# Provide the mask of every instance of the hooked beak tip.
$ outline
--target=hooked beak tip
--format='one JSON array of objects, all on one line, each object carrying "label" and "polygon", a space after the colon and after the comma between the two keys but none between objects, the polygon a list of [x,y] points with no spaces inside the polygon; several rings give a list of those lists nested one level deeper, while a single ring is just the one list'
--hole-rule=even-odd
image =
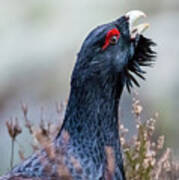
[{"label": "hooked beak tip", "polygon": [[138,10],[135,10],[128,12],[125,16],[127,19],[129,23],[129,28],[131,39],[134,39],[137,35],[138,34],[142,34],[147,28],[148,30],[149,25],[150,24],[146,23],[135,26],[133,25],[137,22],[136,21],[142,18],[145,18],[146,16],[147,15],[143,12]]}]

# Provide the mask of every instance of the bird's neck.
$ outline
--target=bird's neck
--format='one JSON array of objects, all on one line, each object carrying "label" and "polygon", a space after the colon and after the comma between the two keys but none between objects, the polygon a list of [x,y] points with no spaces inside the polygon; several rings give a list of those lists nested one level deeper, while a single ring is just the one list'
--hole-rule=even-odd
[{"label": "bird's neck", "polygon": [[[111,145],[111,143],[115,143],[115,141],[119,141],[118,128],[118,107],[119,101],[123,88],[124,84],[123,79],[119,77],[119,81],[114,81],[114,78],[106,80],[106,83],[101,84],[96,82],[90,82],[86,83],[83,87],[71,87],[71,91],[65,117],[64,122],[62,126],[61,132],[64,130],[68,132],[70,136],[74,141],[78,140],[78,142],[85,141],[92,142],[97,141],[102,142],[106,145]],[[60,137],[60,132],[59,135]]]}]

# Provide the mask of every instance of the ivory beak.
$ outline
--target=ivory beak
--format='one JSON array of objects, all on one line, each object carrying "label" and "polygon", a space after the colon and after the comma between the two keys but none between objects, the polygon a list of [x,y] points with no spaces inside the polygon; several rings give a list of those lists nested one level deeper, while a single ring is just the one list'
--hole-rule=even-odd
[{"label": "ivory beak", "polygon": [[131,39],[134,39],[135,38],[137,34],[142,34],[147,28],[148,30],[149,25],[148,23],[144,23],[136,26],[134,26],[137,21],[138,20],[142,18],[145,18],[146,16],[144,12],[138,10],[134,10],[129,12],[125,15],[126,17],[127,19],[128,17],[129,25],[129,29],[131,37]]}]

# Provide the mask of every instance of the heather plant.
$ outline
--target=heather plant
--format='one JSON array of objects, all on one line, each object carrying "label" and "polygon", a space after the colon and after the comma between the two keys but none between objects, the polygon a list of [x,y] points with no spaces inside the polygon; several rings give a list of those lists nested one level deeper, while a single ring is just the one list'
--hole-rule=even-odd
[{"label": "heather plant", "polygon": [[123,147],[126,178],[129,180],[177,180],[179,177],[179,164],[178,164],[172,160],[171,149],[169,148],[164,149],[164,143],[165,137],[162,135],[157,138],[153,137],[155,130],[156,121],[159,115],[158,113],[155,113],[153,117],[146,121],[141,119],[141,115],[143,108],[141,105],[139,100],[133,97],[133,108],[132,112],[134,115],[136,124],[137,134],[130,139],[131,140],[126,140],[126,135],[128,131],[123,125],[120,125],[121,142]]},{"label": "heather plant", "polygon": [[[120,138],[123,150],[125,171],[127,180],[175,180],[179,179],[179,164],[178,164],[172,160],[171,148],[164,148],[164,142],[165,138],[162,134],[158,138],[154,137],[156,122],[157,118],[159,118],[159,114],[155,113],[152,118],[144,121],[141,117],[142,111],[143,113],[143,108],[139,100],[135,98],[133,98],[132,112],[136,123],[137,134],[129,139],[126,138],[128,131],[123,124],[119,123],[120,134]],[[66,149],[61,149],[57,152],[51,144],[54,137],[59,131],[61,123],[53,123],[47,122],[42,118],[41,119],[39,125],[33,125],[30,121],[28,115],[28,109],[27,105],[23,104],[21,106],[24,117],[25,126],[33,138],[34,142],[32,145],[33,150],[36,151],[43,147],[47,153],[51,161],[58,162],[59,166],[59,179],[65,179],[70,180],[72,178],[68,170],[63,163],[63,154]],[[9,135],[12,140],[12,147],[11,160],[11,168],[13,164],[14,148],[14,144],[18,135],[21,134],[22,130],[19,124],[17,119],[12,119],[6,122],[6,124],[9,134]],[[114,171],[114,162],[115,164],[114,154],[112,149],[110,146],[105,148],[107,157],[107,169],[104,177],[108,180],[110,180]],[[62,122],[64,115],[65,107],[66,103],[57,104],[57,112],[59,116],[61,122]],[[75,168],[79,171],[81,170],[81,167],[74,157],[71,157]],[[22,160],[24,160],[24,153],[20,148],[19,155]],[[64,140],[67,144],[69,138],[69,134],[64,134]],[[43,164],[43,158],[42,161]]]}]

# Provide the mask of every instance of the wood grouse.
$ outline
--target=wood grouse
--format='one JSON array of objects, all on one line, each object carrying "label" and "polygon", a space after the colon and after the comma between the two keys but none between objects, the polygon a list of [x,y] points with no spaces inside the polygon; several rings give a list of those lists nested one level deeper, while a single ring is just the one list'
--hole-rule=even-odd
[{"label": "wood grouse", "polygon": [[97,27],[90,33],[84,41],[80,51],[78,54],[76,63],[71,78],[71,89],[68,103],[63,124],[61,129],[57,136],[51,144],[40,151],[34,154],[19,165],[15,167],[3,177],[0,179],[5,180],[9,179],[16,180],[31,179],[42,180],[66,180],[125,180],[125,175],[123,165],[123,161],[119,136],[118,121],[118,108],[119,102],[124,86],[126,86],[129,92],[133,85],[140,86],[134,75],[144,79],[144,72],[140,66],[149,66],[154,62],[155,53],[152,49],[153,44],[152,40],[146,38],[141,34],[148,26],[148,24],[133,25],[138,18],[146,16],[143,12],[136,10],[130,12],[114,21]]}]

